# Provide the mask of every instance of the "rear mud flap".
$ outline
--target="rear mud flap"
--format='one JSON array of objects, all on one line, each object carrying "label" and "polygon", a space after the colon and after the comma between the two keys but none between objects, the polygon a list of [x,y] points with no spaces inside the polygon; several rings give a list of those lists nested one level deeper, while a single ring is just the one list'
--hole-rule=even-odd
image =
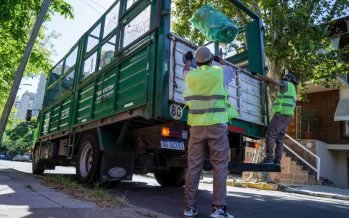
[{"label": "rear mud flap", "polygon": [[100,179],[99,183],[102,183],[110,181],[132,180],[133,169],[134,165],[134,154],[133,154],[121,152],[114,153],[105,153],[102,155],[100,173]]}]

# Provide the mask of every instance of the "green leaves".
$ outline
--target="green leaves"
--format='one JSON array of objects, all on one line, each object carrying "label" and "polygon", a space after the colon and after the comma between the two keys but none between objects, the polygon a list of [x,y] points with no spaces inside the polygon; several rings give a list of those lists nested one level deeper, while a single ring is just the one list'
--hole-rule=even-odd
[{"label": "green leaves", "polygon": [[[16,70],[18,67],[31,32],[36,18],[39,12],[43,2],[43,0],[0,0],[0,33],[0,111],[2,111],[15,75]],[[50,67],[51,63],[50,57],[51,51],[44,32],[44,28],[42,28],[36,43],[33,49],[28,63],[26,68],[25,75],[34,75],[43,72],[47,72]],[[73,11],[71,6],[62,0],[53,0],[47,18],[50,19],[55,12],[67,18],[73,18]]]},{"label": "green leaves", "polygon": [[[320,84],[326,86],[338,86],[337,76],[349,71],[349,65],[341,62],[341,56],[349,51],[345,50],[332,50],[329,38],[329,33],[325,26],[335,18],[342,16],[349,11],[349,0],[325,1],[327,0],[311,0],[307,1],[301,0],[284,1],[268,0],[243,0],[242,2],[255,11],[262,18],[264,26],[265,54],[269,71],[269,75],[273,78],[280,78],[286,69],[291,69],[298,74],[303,86],[306,81],[310,81],[315,84]],[[202,1],[196,1],[174,0],[175,5],[172,18],[172,29],[175,33],[200,45],[204,43],[206,39],[199,33],[191,28],[189,20],[194,12],[205,3]],[[240,24],[246,23],[248,18],[233,6],[231,2],[227,0],[220,1],[208,0],[204,2],[212,4],[228,16],[235,20]]]}]

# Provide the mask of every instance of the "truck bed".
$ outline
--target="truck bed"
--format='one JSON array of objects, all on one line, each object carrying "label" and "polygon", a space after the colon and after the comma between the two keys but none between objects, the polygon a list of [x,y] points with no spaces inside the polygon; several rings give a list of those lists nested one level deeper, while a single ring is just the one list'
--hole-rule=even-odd
[{"label": "truck bed", "polygon": [[[228,101],[238,110],[240,115],[237,119],[259,125],[265,126],[264,95],[264,91],[263,83],[258,79],[252,76],[251,73],[242,68],[227,62],[227,64],[235,70],[235,79],[227,86],[229,95]],[[183,56],[186,52],[190,51],[194,52],[197,46],[184,39],[172,34],[171,37],[171,56],[170,65],[169,88],[169,101],[180,104],[184,104],[183,92],[184,90],[184,82],[183,69],[184,65],[183,60]],[[214,62],[214,65],[219,65],[218,63]]]}]

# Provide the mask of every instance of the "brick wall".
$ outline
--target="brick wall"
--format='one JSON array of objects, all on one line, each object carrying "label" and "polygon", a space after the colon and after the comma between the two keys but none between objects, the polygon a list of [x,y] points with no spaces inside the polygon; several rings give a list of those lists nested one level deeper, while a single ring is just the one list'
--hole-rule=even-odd
[{"label": "brick wall", "polygon": [[[297,106],[298,105],[302,107],[302,113],[310,110],[315,112],[319,120],[319,124],[315,126],[311,126],[311,129],[314,134],[314,138],[325,142],[331,144],[349,144],[349,139],[341,138],[341,122],[334,122],[334,116],[338,101],[339,101],[339,90],[330,90],[332,91],[327,91],[312,93],[308,93],[308,102],[297,102]],[[305,134],[307,131],[307,123],[302,120],[302,138],[305,138]]]},{"label": "brick wall", "polygon": [[273,180],[273,181],[277,183],[292,184],[317,184],[316,180],[314,175],[309,174],[308,170],[304,170],[302,166],[298,164],[297,163],[297,162],[291,159],[291,157],[286,156],[284,151],[281,161],[281,172],[277,173],[273,172],[269,173],[269,175]]}]

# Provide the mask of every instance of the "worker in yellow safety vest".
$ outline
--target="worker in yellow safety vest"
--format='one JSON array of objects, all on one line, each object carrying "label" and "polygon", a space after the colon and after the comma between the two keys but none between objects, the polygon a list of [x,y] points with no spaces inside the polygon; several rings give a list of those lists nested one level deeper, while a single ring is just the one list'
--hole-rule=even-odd
[{"label": "worker in yellow safety vest", "polygon": [[[283,78],[282,80],[277,81],[270,79],[266,77],[260,76],[259,77],[268,84],[274,86],[279,87],[278,92],[276,98],[272,107],[272,118],[267,129],[265,138],[266,148],[266,155],[265,159],[260,163],[265,164],[274,164],[279,165],[282,157],[283,147],[283,140],[288,126],[293,119],[296,102],[296,88],[298,84],[298,80],[295,74],[289,71]],[[274,147],[276,143],[275,152],[274,156]]]},{"label": "worker in yellow safety vest", "polygon": [[[199,47],[195,53],[195,58],[198,68],[190,70],[193,59],[193,54],[189,52],[185,54],[185,65],[183,69],[185,85],[184,92],[184,97],[186,104],[189,108],[187,122],[191,127],[188,148],[188,165],[185,188],[185,204],[184,217],[192,217],[198,214],[196,206],[196,197],[198,190],[198,185],[205,155],[205,148],[207,144],[210,149],[210,161],[213,166],[213,194],[212,211],[210,217],[214,218],[221,217],[233,218],[233,216],[227,213],[226,190],[226,182],[228,170],[229,154],[229,143],[227,135],[227,127],[226,123],[231,119],[238,116],[238,112],[228,103],[226,87],[235,78],[236,70],[224,64],[223,60],[217,56],[213,57],[209,49],[205,47]],[[212,66],[213,60],[224,66]]]}]

